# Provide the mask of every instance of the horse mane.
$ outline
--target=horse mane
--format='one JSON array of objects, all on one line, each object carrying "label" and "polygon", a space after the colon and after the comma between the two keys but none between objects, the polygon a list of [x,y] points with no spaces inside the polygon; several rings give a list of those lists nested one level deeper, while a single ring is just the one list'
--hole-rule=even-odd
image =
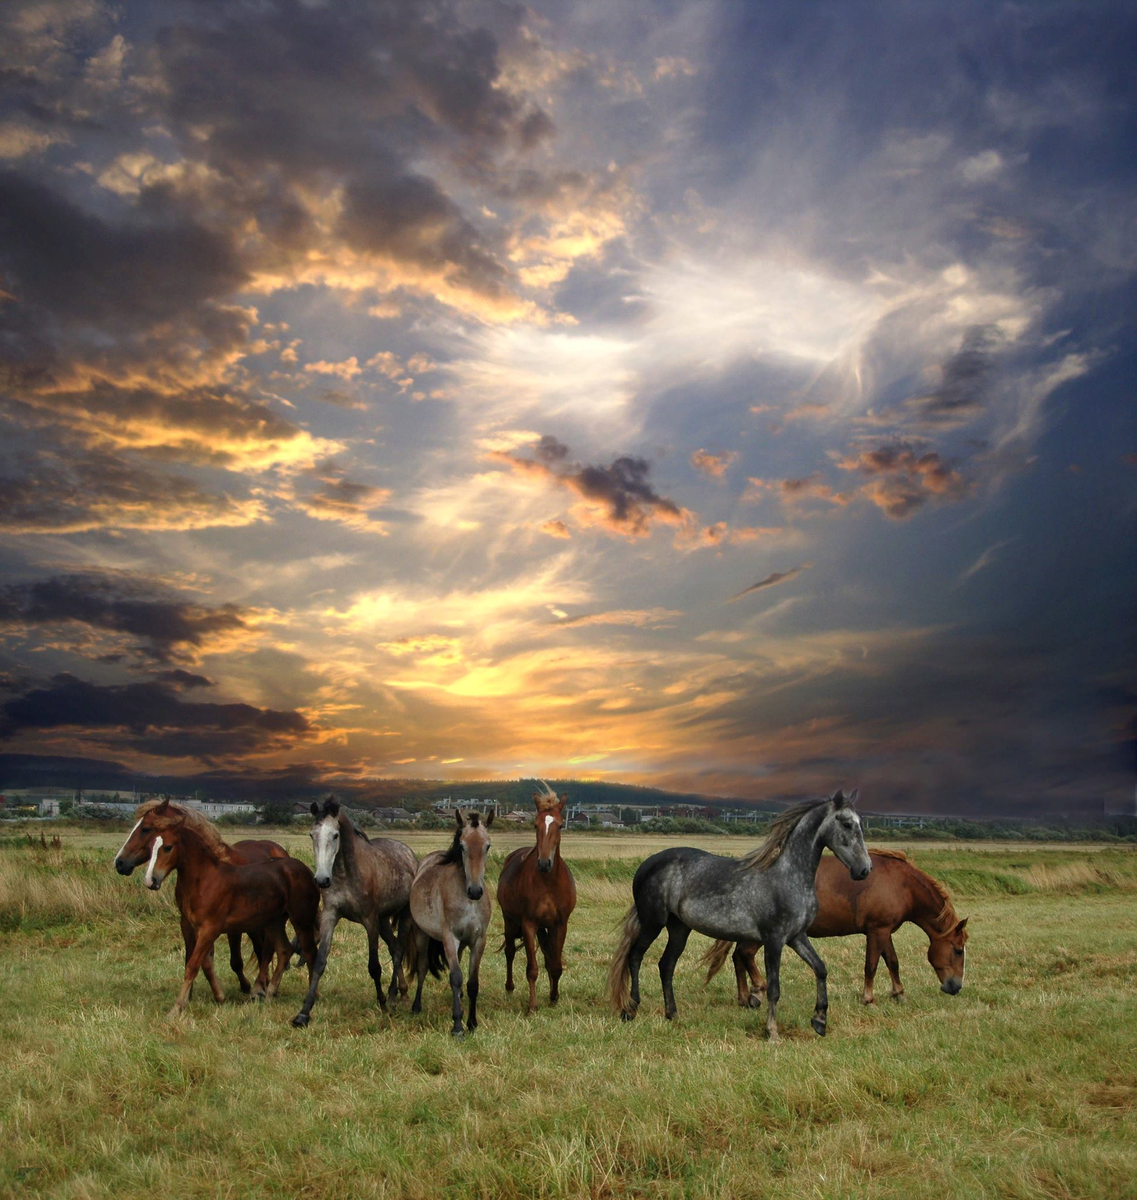
[{"label": "horse mane", "polygon": [[[216,826],[196,810],[169,800],[168,811],[180,818],[185,827],[197,835],[210,851],[221,861],[230,862],[234,861],[234,851],[222,838]],[[145,801],[138,806],[135,814],[136,820],[141,820],[159,806],[164,800]]]},{"label": "horse mane", "polygon": [[940,904],[940,909],[930,923],[939,934],[947,934],[959,920],[955,909],[950,891],[945,885],[919,868],[906,853],[900,850],[885,849],[872,847],[869,854],[899,861],[931,892]]},{"label": "horse mane", "polygon": [[830,797],[824,797],[820,799],[809,800],[793,805],[777,815],[771,823],[766,840],[759,847],[738,859],[739,869],[762,869],[770,866],[779,858],[787,843],[790,836],[802,820],[822,806],[829,803]]},{"label": "horse mane", "polygon": [[534,802],[538,813],[550,810],[560,804],[560,799],[554,790],[549,787],[549,785],[542,780],[540,782],[544,792],[534,793]]}]

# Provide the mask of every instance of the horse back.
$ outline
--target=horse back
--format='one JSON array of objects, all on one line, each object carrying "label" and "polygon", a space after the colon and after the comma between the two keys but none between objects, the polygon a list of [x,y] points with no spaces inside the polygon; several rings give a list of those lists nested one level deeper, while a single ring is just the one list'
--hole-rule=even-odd
[{"label": "horse back", "polygon": [[232,844],[231,849],[234,856],[231,861],[238,865],[247,863],[268,861],[274,859],[290,857],[287,851],[277,843],[268,839],[246,839]]},{"label": "horse back", "polygon": [[871,850],[872,870],[865,880],[854,881],[844,866],[833,855],[824,855],[819,864],[816,880],[818,912],[808,931],[810,936],[824,937],[863,933],[872,928],[886,927],[894,930],[913,914],[915,899],[910,883],[911,866],[905,859]]}]

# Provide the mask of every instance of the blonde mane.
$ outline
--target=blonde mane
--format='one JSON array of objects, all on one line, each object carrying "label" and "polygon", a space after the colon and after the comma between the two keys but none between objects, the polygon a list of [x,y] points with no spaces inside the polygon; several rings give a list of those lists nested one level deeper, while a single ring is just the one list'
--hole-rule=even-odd
[{"label": "blonde mane", "polygon": [[793,831],[804,817],[829,802],[829,798],[801,802],[788,808],[774,818],[769,828],[767,838],[759,847],[740,858],[738,863],[739,869],[762,869],[770,866],[780,857]]},{"label": "blonde mane", "polygon": [[[180,821],[197,835],[211,852],[219,859],[226,862],[235,861],[232,849],[222,838],[216,826],[198,811],[170,801],[167,807],[171,818]],[[154,811],[164,801],[155,800],[142,802],[138,807],[135,814],[136,820],[140,820]]]}]

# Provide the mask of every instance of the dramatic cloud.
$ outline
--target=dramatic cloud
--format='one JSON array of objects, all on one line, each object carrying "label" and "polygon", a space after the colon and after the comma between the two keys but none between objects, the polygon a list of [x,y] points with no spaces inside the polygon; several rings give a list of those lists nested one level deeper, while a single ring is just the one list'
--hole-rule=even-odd
[{"label": "dramatic cloud", "polygon": [[65,673],[53,678],[47,687],[36,688],[0,706],[0,739],[10,739],[20,733],[68,728],[89,733],[93,740],[129,745],[152,754],[210,762],[234,755],[261,754],[294,747],[315,732],[302,713],[259,709],[246,704],[186,703],[160,682],[105,687],[88,683]]},{"label": "dramatic cloud", "polygon": [[[46,579],[0,588],[0,627],[28,628],[72,623],[143,639],[136,649],[157,662],[196,657],[207,646],[217,648],[250,631],[245,616],[235,605],[224,605],[216,609],[145,595],[146,587],[126,579],[112,579],[88,575]],[[180,671],[168,675],[168,681],[185,685],[191,680],[208,685],[209,680]]]}]

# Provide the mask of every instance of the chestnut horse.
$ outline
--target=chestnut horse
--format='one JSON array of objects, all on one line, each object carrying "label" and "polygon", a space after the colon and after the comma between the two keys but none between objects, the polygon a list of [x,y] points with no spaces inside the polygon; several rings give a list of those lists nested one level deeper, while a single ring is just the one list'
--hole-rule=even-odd
[{"label": "chestnut horse", "polygon": [[537,1011],[536,984],[538,976],[537,947],[539,942],[549,980],[549,1003],[555,1006],[559,997],[559,982],[563,969],[563,949],[569,918],[576,904],[576,888],[572,873],[559,853],[566,796],[559,797],[543,782],[544,792],[533,794],[537,810],[535,821],[536,842],[533,847],[516,849],[508,855],[503,865],[497,888],[497,898],[505,924],[506,991],[514,991],[513,965],[518,939],[523,940],[526,953],[526,976],[529,986],[528,1013]]},{"label": "chestnut horse", "polygon": [[460,953],[469,947],[467,990],[469,1013],[466,1026],[471,1032],[477,1027],[476,1006],[479,987],[479,970],[493,904],[483,881],[490,843],[489,828],[493,820],[493,813],[483,819],[477,811],[464,814],[456,809],[457,826],[449,850],[430,853],[421,862],[411,887],[410,907],[415,929],[415,955],[411,973],[419,978],[411,1013],[421,1013],[421,997],[427,971],[439,978],[443,955],[448,966],[452,992],[453,1038],[463,1038]]},{"label": "chestnut horse", "polygon": [[[964,987],[966,920],[958,918],[946,887],[916,867],[902,851],[871,849],[870,856],[874,869],[865,881],[853,881],[835,858],[822,858],[816,876],[818,912],[807,932],[812,937],[831,937],[862,933],[866,935],[863,1004],[873,1004],[873,982],[879,960],[883,956],[892,980],[891,998],[898,1001],[905,997],[891,935],[907,920],[917,925],[930,937],[927,957],[946,994],[955,995]],[[733,954],[739,1005],[758,1007],[766,988],[754,961],[759,942],[739,942]],[[708,982],[724,964],[733,943],[719,940],[704,954]]]},{"label": "chestnut horse", "polygon": [[[133,860],[149,844],[146,885],[156,891],[170,871],[178,872],[176,896],[182,918],[183,935],[190,946],[180,993],[170,1015],[183,1011],[198,970],[204,970],[217,1003],[225,999],[212,970],[212,948],[221,933],[258,933],[263,939],[255,995],[273,997],[292,951],[284,925],[290,919],[296,932],[300,951],[312,972],[316,956],[315,936],[320,896],[311,872],[300,860],[288,857],[243,864],[231,862],[231,851],[211,824],[187,819],[188,811],[165,800],[141,806],[141,818],[118,856],[125,862]],[[271,980],[267,977],[273,951],[277,953],[277,964]]]},{"label": "chestnut horse", "polygon": [[[151,854],[153,831],[149,827],[135,840],[134,836],[160,802],[151,801],[141,804],[136,812],[138,819],[127,840],[116,856],[114,864],[120,874],[129,876],[135,868],[148,860]],[[267,861],[271,859],[289,857],[287,851],[276,842],[266,839],[245,839],[226,846],[228,853],[227,861],[237,864]],[[242,933],[227,934],[230,951],[230,966],[237,979],[241,992],[246,995],[251,993],[252,988],[244,972],[244,961],[241,949]],[[216,828],[197,810],[172,803],[170,811],[176,814],[183,814],[186,821],[206,829]],[[194,937],[192,929],[183,918],[182,929],[187,961],[192,948]],[[250,934],[258,964],[262,953],[262,940],[258,934]],[[212,970],[212,955],[206,969],[207,979]],[[127,853],[127,848],[132,845],[132,838],[135,842],[132,852]]]}]

